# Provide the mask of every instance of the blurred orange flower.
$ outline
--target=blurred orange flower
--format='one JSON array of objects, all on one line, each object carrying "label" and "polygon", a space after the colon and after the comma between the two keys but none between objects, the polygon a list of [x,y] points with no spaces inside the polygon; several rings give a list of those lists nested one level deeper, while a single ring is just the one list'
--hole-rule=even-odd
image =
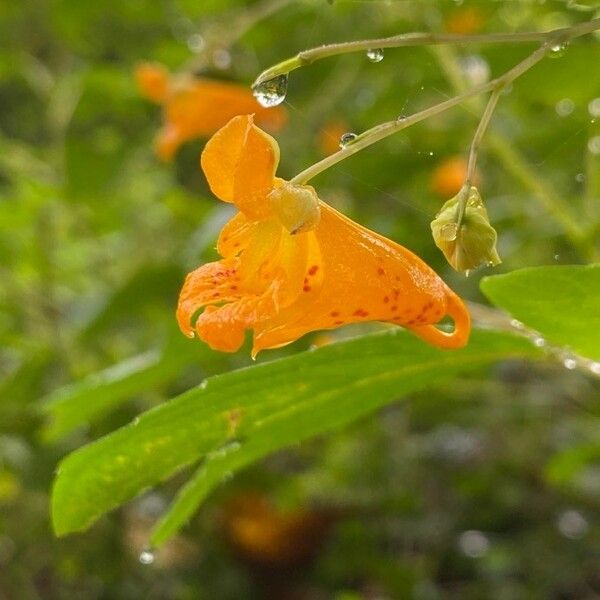
[{"label": "blurred orange flower", "polygon": [[235,83],[194,77],[190,75],[171,76],[164,66],[153,63],[143,63],[136,68],[135,75],[138,86],[142,94],[150,100],[163,105],[165,123],[157,136],[156,145],[157,154],[165,161],[171,160],[180,145],[185,142],[198,137],[209,137],[236,115],[254,113],[258,122],[272,130],[278,130],[288,118],[284,107],[264,108],[257,102],[249,88]]},{"label": "blurred orange flower", "polygon": [[338,119],[326,122],[319,132],[317,141],[319,150],[323,156],[327,156],[336,152],[340,149],[340,138],[346,133],[350,131],[349,127],[345,121],[341,119]]},{"label": "blurred orange flower", "polygon": [[[465,182],[468,164],[466,159],[461,156],[452,156],[440,162],[435,168],[431,177],[431,190],[440,197],[446,199],[455,196],[460,190]],[[476,186],[480,180],[479,174],[476,171],[473,182]]]},{"label": "blurred orange flower", "polygon": [[458,9],[452,12],[445,20],[445,29],[447,32],[465,35],[475,33],[481,30],[485,23],[485,13],[478,7],[472,6]]},{"label": "blurred orange flower", "polygon": [[[428,342],[441,348],[457,348],[467,343],[470,327],[469,315],[461,300],[427,264],[405,248],[353,222],[320,200],[311,186],[294,184],[275,177],[280,149],[274,139],[254,125],[252,115],[235,117],[209,140],[202,154],[201,164],[213,193],[223,201],[234,203],[240,211],[223,227],[216,247],[223,259],[202,266],[188,275],[180,294],[177,315],[180,328],[190,337],[197,335],[215,350],[236,351],[243,344],[245,329],[254,329],[253,357],[263,349],[283,346],[314,330],[335,328],[348,323],[376,320],[403,325]],[[433,326],[448,313],[454,320],[454,331],[449,334]]]}]

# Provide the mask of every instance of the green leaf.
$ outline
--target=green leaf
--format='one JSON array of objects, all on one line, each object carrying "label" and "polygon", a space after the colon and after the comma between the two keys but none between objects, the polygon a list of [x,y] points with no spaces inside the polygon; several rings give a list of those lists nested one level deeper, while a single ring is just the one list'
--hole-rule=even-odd
[{"label": "green leaf", "polygon": [[41,401],[41,411],[50,418],[42,430],[43,441],[53,442],[80,426],[90,424],[132,397],[145,391],[169,383],[190,365],[200,364],[204,373],[213,373],[221,366],[221,355],[213,352],[205,345],[192,342],[177,330],[162,350],[153,350],[130,358],[101,371],[94,373],[79,381],[59,388]]},{"label": "green leaf", "polygon": [[155,539],[164,540],[174,532],[218,482],[232,472],[274,451],[313,436],[342,426],[410,392],[438,385],[462,373],[507,357],[541,355],[527,340],[504,333],[475,331],[468,346],[458,351],[444,351],[428,346],[401,330],[386,332],[327,346],[320,349],[210,378],[202,385],[146,413],[132,423],[68,456],[59,468],[53,492],[53,522],[56,533],[60,535],[87,528],[100,516],[181,469],[205,457],[203,469],[171,513],[163,523]]},{"label": "green leaf", "polygon": [[600,292],[600,264],[592,265],[550,266],[521,269],[507,274],[487,277],[481,281],[481,290],[495,304],[508,312],[527,326],[533,328],[553,344],[567,346],[574,352],[593,359],[600,358]]},{"label": "green leaf", "polygon": [[570,483],[589,465],[596,463],[600,458],[600,441],[590,441],[569,448],[553,456],[548,462],[545,469],[545,475],[549,482],[556,485],[566,485]]}]

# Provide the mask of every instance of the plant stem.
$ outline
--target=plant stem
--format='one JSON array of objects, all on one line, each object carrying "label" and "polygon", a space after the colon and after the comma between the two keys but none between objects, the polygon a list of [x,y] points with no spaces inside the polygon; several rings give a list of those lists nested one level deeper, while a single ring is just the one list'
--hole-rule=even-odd
[{"label": "plant stem", "polygon": [[[593,233],[586,235],[583,227],[580,223],[572,214],[564,200],[536,174],[524,156],[498,132],[490,132],[487,137],[490,150],[499,158],[508,172],[527,189],[532,192],[532,196],[554,220],[562,226],[566,236],[579,251],[581,255],[591,261],[598,260],[598,251],[589,240],[593,237]],[[436,48],[434,53],[441,65],[449,81],[456,91],[462,92],[467,88],[458,68],[456,60],[451,54],[451,48]],[[478,103],[474,103],[471,108],[476,109]]]},{"label": "plant stem", "polygon": [[538,41],[560,43],[588,33],[600,28],[600,19],[593,20],[575,25],[546,32],[500,33],[467,35],[444,33],[406,33],[384,38],[353,41],[326,45],[302,51],[295,56],[287,59],[265,70],[255,79],[254,86],[281,75],[287,74],[293,70],[325,58],[338,55],[377,48],[392,48],[414,46],[448,44],[481,43],[532,42]]},{"label": "plant stem", "polygon": [[478,152],[481,142],[492,116],[500,96],[506,84],[501,84],[493,89],[472,141],[470,149],[466,175],[465,180],[460,193],[460,199],[458,207],[457,226],[459,229],[464,217],[470,190],[475,171]]},{"label": "plant stem", "polygon": [[550,51],[551,45],[546,43],[502,76],[484,84],[475,87],[461,94],[409,116],[400,118],[380,124],[360,134],[346,147],[311,166],[294,177],[291,181],[292,183],[303,184],[330,167],[363,149],[393,134],[430,117],[440,113],[461,103],[469,98],[507,85],[544,57]]},{"label": "plant stem", "polygon": [[[600,28],[600,19],[595,19],[590,21],[544,34],[546,41],[522,61],[499,77],[466,91],[459,95],[407,117],[403,117],[377,125],[359,135],[349,144],[337,152],[314,164],[292,178],[291,183],[304,184],[314,177],[332,166],[365,148],[397,132],[459,104],[472,97],[488,92],[504,88],[544,58],[555,46]],[[497,101],[496,97],[487,117],[488,122]],[[486,118],[487,107],[483,118]],[[467,39],[465,35],[460,38]]]}]

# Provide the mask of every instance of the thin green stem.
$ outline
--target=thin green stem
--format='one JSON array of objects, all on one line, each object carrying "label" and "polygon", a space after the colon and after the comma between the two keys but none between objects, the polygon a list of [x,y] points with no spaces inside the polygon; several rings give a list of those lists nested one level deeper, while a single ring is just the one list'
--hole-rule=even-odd
[{"label": "thin green stem", "polygon": [[471,186],[474,176],[479,147],[489,124],[494,111],[505,84],[501,84],[493,89],[485,109],[475,133],[471,144],[466,175],[464,184],[461,190],[458,208],[457,226],[459,229],[463,221]]},{"label": "thin green stem", "polygon": [[600,19],[593,20],[575,25],[546,32],[533,32],[482,34],[467,35],[444,33],[406,33],[384,38],[353,41],[326,45],[302,51],[296,55],[266,69],[255,79],[254,86],[281,75],[287,74],[291,71],[329,57],[377,48],[393,48],[413,46],[448,44],[526,42],[533,42],[537,41],[558,43],[566,41],[600,28]]},{"label": "thin green stem", "polygon": [[466,177],[466,183],[470,185],[473,179],[479,149],[484,134],[488,126],[500,96],[505,86],[499,86],[492,91],[486,107],[473,138],[470,149]]},{"label": "thin green stem", "polygon": [[491,81],[473,88],[459,95],[407,117],[403,117],[377,125],[359,135],[348,145],[337,152],[314,164],[294,177],[291,182],[299,184],[304,184],[317,175],[346,158],[375,143],[414,124],[440,113],[461,103],[467,99],[505,86],[521,75],[538,62],[551,50],[552,44],[547,42],[514,67],[501,76]]},{"label": "thin green stem", "polygon": [[[563,200],[554,190],[538,177],[523,155],[498,132],[490,132],[489,137],[489,143],[490,149],[502,162],[509,173],[527,189],[531,191],[534,199],[563,227],[566,236],[582,255],[590,260],[598,260],[598,252],[585,236],[584,228],[572,214]],[[452,86],[460,93],[467,87],[458,67],[456,59],[450,53],[451,48],[436,48],[434,52]]]}]

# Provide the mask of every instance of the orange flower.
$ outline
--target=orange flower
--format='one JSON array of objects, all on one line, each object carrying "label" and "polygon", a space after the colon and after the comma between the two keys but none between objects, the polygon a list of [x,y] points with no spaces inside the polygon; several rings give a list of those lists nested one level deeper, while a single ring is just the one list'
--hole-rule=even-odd
[{"label": "orange flower", "polygon": [[179,146],[183,143],[197,137],[207,137],[214,133],[236,115],[251,113],[256,115],[257,121],[275,131],[283,125],[287,117],[283,107],[265,108],[258,103],[249,89],[238,84],[202,78],[195,78],[190,75],[170,76],[169,72],[161,65],[150,63],[142,63],[136,70],[135,74],[138,86],[142,94],[149,99],[164,106],[164,118],[165,124],[157,136],[156,149],[159,156],[165,161],[171,160]]},{"label": "orange flower", "polygon": [[[442,198],[446,199],[456,195],[460,190],[464,184],[468,165],[467,160],[461,156],[452,156],[445,159],[437,165],[432,174],[430,184],[432,191]],[[481,179],[476,171],[472,182],[477,185]]]},{"label": "orange flower", "polygon": [[320,152],[323,156],[327,156],[336,152],[340,149],[340,138],[346,133],[350,131],[349,127],[345,121],[341,119],[337,119],[328,122],[320,129],[318,136],[318,147]]},{"label": "orange flower", "polygon": [[[279,158],[279,147],[274,139],[254,125],[252,116],[237,116],[210,138],[202,154],[201,164],[213,193],[223,201],[234,203],[240,211],[224,226],[216,246],[223,259],[202,266],[188,275],[180,295],[177,316],[181,330],[191,337],[196,334],[215,350],[236,351],[243,342],[245,329],[254,329],[253,357],[262,349],[283,346],[314,330],[335,328],[348,323],[376,320],[403,325],[428,342],[441,348],[457,348],[467,343],[470,327],[469,315],[461,300],[423,261],[403,247],[353,222],[320,200],[311,186],[294,184],[274,177]],[[447,314],[454,318],[454,331],[448,334],[433,325]]]},{"label": "orange flower", "polygon": [[474,33],[480,31],[483,27],[485,23],[485,13],[477,6],[462,8],[451,13],[445,20],[445,29],[447,32],[465,35]]}]

